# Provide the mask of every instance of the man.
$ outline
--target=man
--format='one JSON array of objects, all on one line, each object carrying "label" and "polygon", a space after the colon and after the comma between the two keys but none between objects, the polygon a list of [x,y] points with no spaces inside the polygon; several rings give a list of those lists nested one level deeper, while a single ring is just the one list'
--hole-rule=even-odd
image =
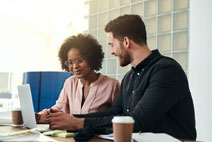
[{"label": "man", "polygon": [[68,125],[70,130],[75,130],[81,128],[92,128],[98,130],[98,128],[112,128],[112,121],[113,116],[117,115],[132,116],[135,121],[134,128],[134,132],[142,131],[143,132],[166,133],[180,139],[186,139],[195,140],[196,138],[195,120],[193,103],[186,76],[182,68],[175,60],[161,55],[158,50],[150,51],[147,45],[146,38],[146,31],[145,26],[139,15],[123,15],[111,21],[106,25],[105,30],[108,34],[108,44],[111,45],[111,54],[117,56],[119,60],[120,66],[132,65],[132,69],[125,75],[122,81],[121,86],[120,94],[115,102],[110,109],[102,112],[84,115],[69,116],[63,113],[51,113],[49,120],[50,124],[53,129],[64,128],[59,124],[55,124],[51,121],[54,119],[60,119],[60,117],[67,117],[67,122],[63,122]]}]

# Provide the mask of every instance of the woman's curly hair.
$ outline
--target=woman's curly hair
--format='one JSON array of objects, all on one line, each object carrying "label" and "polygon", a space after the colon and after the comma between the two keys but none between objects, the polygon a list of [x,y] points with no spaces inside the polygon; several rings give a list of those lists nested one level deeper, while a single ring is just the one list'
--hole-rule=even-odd
[{"label": "woman's curly hair", "polygon": [[104,54],[102,50],[102,46],[99,44],[97,40],[93,38],[90,34],[79,34],[75,36],[71,36],[64,40],[64,41],[60,49],[58,54],[62,69],[64,69],[67,71],[69,71],[68,67],[64,64],[67,59],[68,59],[67,56],[68,52],[73,48],[74,48],[78,49],[83,59],[84,59],[87,61],[90,68],[90,69],[94,71],[95,70],[97,71],[101,69],[102,67],[102,63],[104,56]]}]

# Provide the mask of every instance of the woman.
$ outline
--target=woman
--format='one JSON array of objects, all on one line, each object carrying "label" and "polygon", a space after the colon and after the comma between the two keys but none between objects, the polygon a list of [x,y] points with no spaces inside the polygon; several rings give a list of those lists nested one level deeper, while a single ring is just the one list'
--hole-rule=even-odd
[{"label": "woman", "polygon": [[[114,79],[96,72],[100,70],[102,66],[102,62],[104,57],[104,54],[102,50],[102,46],[90,35],[82,34],[78,34],[80,35],[70,37],[65,40],[61,47],[59,51],[59,57],[62,68],[68,71],[73,73],[73,75],[65,81],[64,86],[56,103],[52,108],[52,109],[65,112],[65,113],[76,114],[84,114],[102,111],[108,109],[112,104],[116,98],[119,93],[120,85],[118,81]],[[37,114],[36,117],[38,123],[46,123],[46,117],[49,110],[45,109]]]}]

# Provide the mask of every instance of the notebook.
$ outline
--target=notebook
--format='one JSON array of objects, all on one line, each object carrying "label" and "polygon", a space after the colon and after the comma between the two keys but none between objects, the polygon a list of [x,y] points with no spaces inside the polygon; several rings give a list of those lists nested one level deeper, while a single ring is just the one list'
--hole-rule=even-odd
[{"label": "notebook", "polygon": [[[181,142],[181,141],[167,134],[163,133],[155,133],[148,132],[144,133],[132,133],[132,142]],[[104,139],[110,140],[114,140],[114,136],[113,134],[110,134],[106,135],[100,135],[97,137]]]},{"label": "notebook", "polygon": [[18,91],[20,103],[22,115],[23,120],[24,124],[24,126],[31,129],[36,128],[38,128],[39,131],[48,131],[49,129],[49,128],[48,124],[43,124],[39,125],[39,123],[37,126],[36,121],[35,114],[33,104],[32,97],[31,93],[30,86],[29,84],[25,84],[23,85],[19,85],[18,87]]}]

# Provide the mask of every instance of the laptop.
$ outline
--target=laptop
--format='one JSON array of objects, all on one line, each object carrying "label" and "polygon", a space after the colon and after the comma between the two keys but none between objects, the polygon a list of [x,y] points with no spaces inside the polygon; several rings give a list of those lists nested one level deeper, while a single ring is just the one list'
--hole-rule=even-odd
[{"label": "laptop", "polygon": [[36,128],[38,128],[38,130],[44,132],[44,131],[48,131],[49,129],[49,125],[47,124],[40,124],[42,125],[38,124],[37,126],[36,121],[35,114],[33,104],[31,92],[30,86],[29,84],[25,84],[23,85],[19,85],[18,87],[18,91],[20,103],[22,115],[23,120],[24,124],[24,126],[31,129]]}]

